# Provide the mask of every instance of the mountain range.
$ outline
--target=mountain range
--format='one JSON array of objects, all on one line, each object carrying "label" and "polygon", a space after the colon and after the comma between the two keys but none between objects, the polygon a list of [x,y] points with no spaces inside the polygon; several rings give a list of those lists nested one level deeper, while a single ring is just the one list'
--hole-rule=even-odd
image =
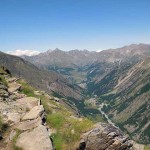
[{"label": "mountain range", "polygon": [[22,58],[5,54],[0,52],[0,63],[7,67],[15,75],[23,77],[32,85],[48,92],[52,92],[58,96],[67,97],[70,105],[76,106],[81,105],[77,108],[81,110],[83,109],[81,103],[85,103],[88,98],[96,97],[97,101],[96,106],[98,108],[100,104],[104,104],[102,110],[107,114],[110,119],[124,131],[137,141],[141,143],[149,144],[150,138],[150,123],[150,102],[150,45],[146,44],[134,44],[120,48],[104,50],[100,52],[97,52],[85,50],[81,51],[79,50],[63,51],[58,49],[46,51],[35,56],[22,56]]},{"label": "mountain range", "polygon": [[75,85],[72,88],[72,83],[61,75],[53,71],[50,71],[42,70],[38,68],[29,62],[19,57],[10,55],[0,52],[0,63],[1,65],[6,67],[11,71],[12,75],[25,79],[28,83],[38,89],[40,89],[46,91],[46,92],[55,94],[60,95],[67,97],[73,97],[73,98],[81,100],[82,98],[82,91],[80,87]]}]

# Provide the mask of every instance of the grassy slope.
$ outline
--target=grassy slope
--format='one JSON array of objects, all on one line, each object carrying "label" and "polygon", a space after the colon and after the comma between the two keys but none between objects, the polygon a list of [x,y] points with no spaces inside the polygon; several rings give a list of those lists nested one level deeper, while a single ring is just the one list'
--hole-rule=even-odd
[{"label": "grassy slope", "polygon": [[150,146],[146,146],[145,145],[144,150],[150,150]]},{"label": "grassy slope", "polygon": [[105,110],[113,120],[115,122],[124,130],[128,132],[134,139],[142,143],[146,143],[148,144],[150,139],[149,126],[147,128],[148,122],[149,124],[150,113],[149,109],[150,103],[150,85],[149,81],[150,71],[149,65],[150,61],[148,58],[141,63],[136,64],[135,66],[126,72],[127,77],[122,78],[121,75],[118,79],[122,83],[117,86],[113,88],[112,92],[108,91],[108,93],[101,96],[101,100],[102,99],[109,104],[108,106]]},{"label": "grassy slope", "polygon": [[[86,118],[78,118],[74,116],[73,112],[72,112],[67,109],[62,105],[52,100],[45,94],[38,96],[34,94],[35,89],[27,84],[25,81],[21,80],[18,82],[22,84],[22,89],[21,93],[23,93],[29,96],[37,97],[40,98],[47,114],[47,124],[51,129],[55,131],[52,135],[51,138],[53,139],[54,145],[57,150],[64,150],[71,149],[75,149],[80,139],[81,134],[85,132],[91,128],[93,124],[94,123],[90,120]],[[52,104],[52,108],[51,106]]]}]

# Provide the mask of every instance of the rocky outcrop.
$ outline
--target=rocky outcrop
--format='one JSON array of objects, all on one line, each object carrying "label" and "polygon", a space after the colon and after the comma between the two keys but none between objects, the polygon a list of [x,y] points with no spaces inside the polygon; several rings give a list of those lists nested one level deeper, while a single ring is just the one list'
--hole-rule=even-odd
[{"label": "rocky outcrop", "polygon": [[27,113],[25,115],[22,119],[23,120],[32,120],[36,119],[42,115],[44,111],[43,105],[39,105],[41,106],[36,106],[34,107]]},{"label": "rocky outcrop", "polygon": [[105,124],[98,124],[95,128],[88,132],[84,134],[80,142],[79,147],[77,150],[134,150],[138,150],[134,148],[133,141],[132,141],[124,135],[123,134],[120,130],[120,129],[111,125]]},{"label": "rocky outcrop", "polygon": [[[0,82],[0,115],[2,116],[4,123],[6,123],[9,127],[9,133],[7,133],[7,137],[3,137],[3,144],[0,143],[0,149],[4,149],[11,150],[15,145],[23,150],[53,150],[52,142],[49,136],[50,135],[50,131],[49,130],[45,125],[45,119],[43,119],[45,116],[44,108],[39,99],[34,97],[28,97],[25,95],[20,93],[19,90],[21,89],[21,85],[16,82],[18,80],[15,78],[13,78],[8,75],[6,79],[8,85],[6,86]],[[14,138],[16,138],[15,142],[13,146],[11,145]]]},{"label": "rocky outcrop", "polygon": [[13,82],[15,83],[10,83],[9,86],[8,91],[11,93],[15,92],[21,89],[21,85],[17,83]]},{"label": "rocky outcrop", "polygon": [[24,106],[25,108],[30,110],[34,107],[38,105],[38,101],[39,102],[37,98],[33,97],[26,97],[16,100],[19,104]]},{"label": "rocky outcrop", "polygon": [[29,120],[23,121],[18,124],[17,124],[16,128],[22,131],[30,130],[42,124],[42,121],[40,117],[38,118],[33,120]]},{"label": "rocky outcrop", "polygon": [[51,142],[50,141],[50,140],[46,127],[42,125],[40,125],[31,131],[27,131],[19,135],[16,145],[16,146],[20,147],[24,150],[53,150],[53,147]]}]

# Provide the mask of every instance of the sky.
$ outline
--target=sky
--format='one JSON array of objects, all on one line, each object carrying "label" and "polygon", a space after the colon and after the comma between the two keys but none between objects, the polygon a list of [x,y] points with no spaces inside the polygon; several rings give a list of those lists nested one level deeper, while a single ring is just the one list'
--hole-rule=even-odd
[{"label": "sky", "polygon": [[0,50],[5,52],[10,51],[18,50],[35,51],[45,51],[49,49],[53,49],[57,48],[68,51],[74,49],[87,49],[91,51],[95,50],[95,51],[104,49],[115,48],[120,47],[126,45],[140,43],[150,43],[150,0],[0,0]]}]

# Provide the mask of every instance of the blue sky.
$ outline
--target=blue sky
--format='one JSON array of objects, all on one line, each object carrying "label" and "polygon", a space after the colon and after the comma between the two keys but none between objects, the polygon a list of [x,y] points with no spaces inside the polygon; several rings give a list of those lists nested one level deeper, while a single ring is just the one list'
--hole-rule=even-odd
[{"label": "blue sky", "polygon": [[135,43],[150,43],[150,0],[0,0],[0,50],[6,51],[10,51],[18,49],[29,49],[33,50],[44,51],[48,49],[52,49],[59,48],[63,50],[80,49],[97,50],[101,49],[114,48]]}]

